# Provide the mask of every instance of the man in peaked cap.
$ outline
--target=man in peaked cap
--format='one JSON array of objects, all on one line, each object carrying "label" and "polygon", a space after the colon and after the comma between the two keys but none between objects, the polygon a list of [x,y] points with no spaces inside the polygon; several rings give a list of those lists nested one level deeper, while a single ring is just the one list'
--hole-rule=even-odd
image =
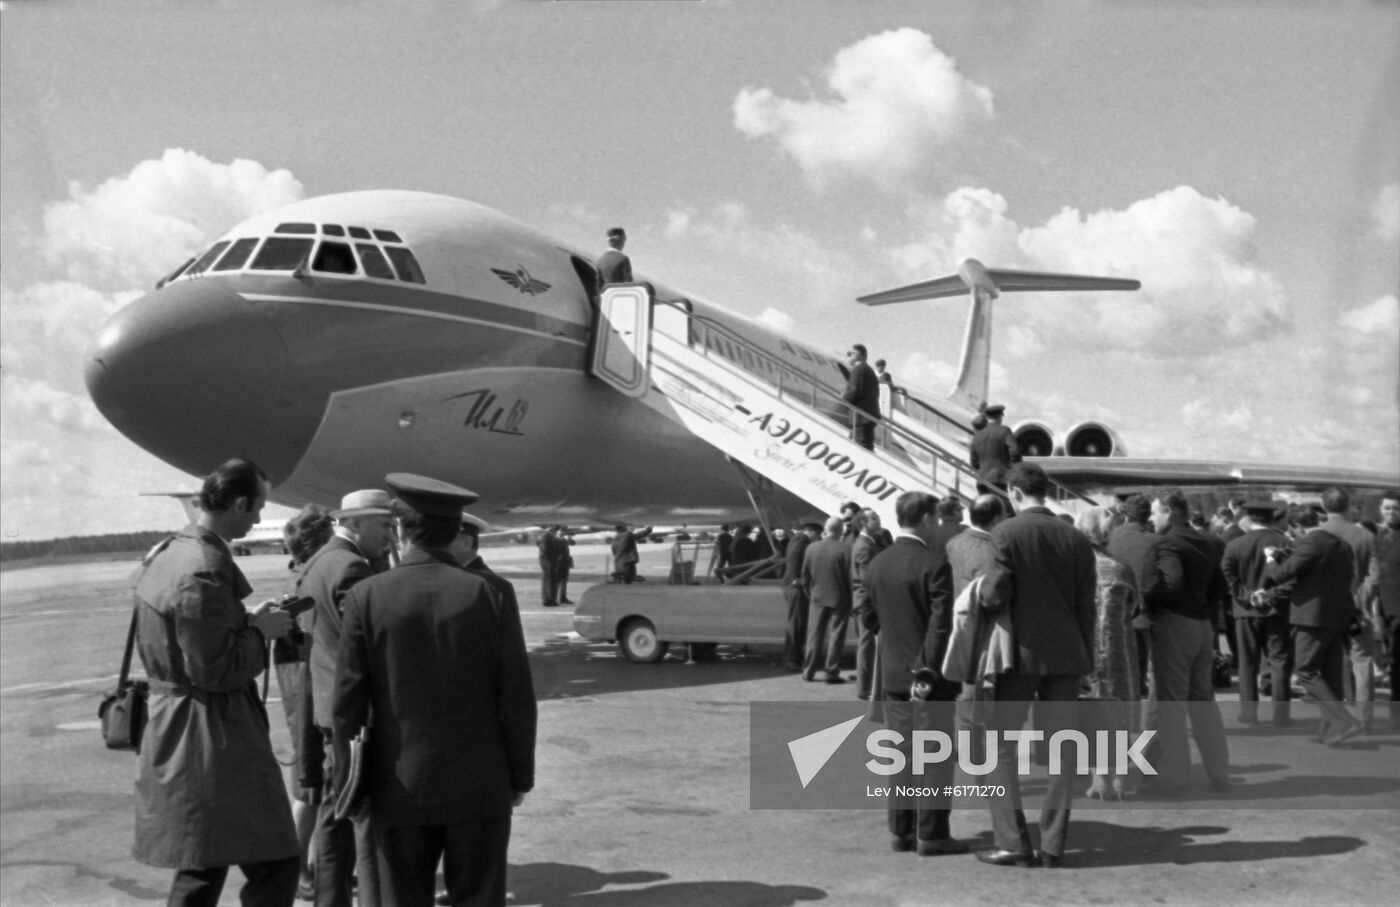
[{"label": "man in peaked cap", "polygon": [[357,584],[346,601],[334,701],[335,791],[348,781],[350,742],[367,726],[367,787],[380,884],[381,905],[431,904],[440,857],[450,903],[504,905],[511,813],[533,786],[537,707],[519,618],[485,575],[461,568],[454,554],[463,524],[463,508],[478,498],[473,492],[448,483],[408,473],[388,474],[404,550],[399,568]]},{"label": "man in peaked cap", "polygon": [[969,450],[970,464],[978,474],[978,493],[985,493],[994,488],[1005,490],[1007,472],[1013,464],[1020,461],[1021,455],[1014,434],[1001,422],[1006,408],[1002,404],[988,406],[983,412],[989,423],[977,431],[970,441]]},{"label": "man in peaked cap", "polygon": [[[301,567],[296,583],[296,593],[315,599],[311,623],[312,640],[310,656],[308,693],[313,724],[324,742],[326,767],[305,765],[298,768],[304,786],[328,782],[335,766],[331,751],[332,703],[336,682],[337,660],[343,623],[343,605],[353,586],[387,568],[387,552],[393,541],[392,500],[386,490],[364,489],[347,494],[331,515],[336,524],[333,537]],[[318,810],[315,850],[315,902],[318,907],[349,907],[353,902],[351,878],[358,875],[363,904],[372,905],[376,873],[368,822],[335,818],[335,797],[323,796]]]}]

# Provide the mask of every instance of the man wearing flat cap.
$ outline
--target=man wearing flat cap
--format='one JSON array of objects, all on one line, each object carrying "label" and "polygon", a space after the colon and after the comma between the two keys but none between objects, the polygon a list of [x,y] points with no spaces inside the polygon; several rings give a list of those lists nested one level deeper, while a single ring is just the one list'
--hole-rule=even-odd
[{"label": "man wearing flat cap", "polygon": [[976,432],[970,441],[969,452],[971,466],[978,474],[978,494],[986,493],[995,488],[1005,491],[1007,473],[1011,466],[1021,460],[1019,448],[1011,430],[1002,424],[1005,408],[1002,404],[988,406],[984,411],[988,423]]},{"label": "man wearing flat cap", "polygon": [[595,264],[598,277],[598,291],[600,295],[607,284],[616,283],[628,283],[633,281],[633,277],[630,259],[623,251],[627,238],[625,231],[620,227],[614,227],[607,231],[608,250],[601,255]]},{"label": "man wearing flat cap", "polygon": [[1287,515],[1287,507],[1280,501],[1245,502],[1239,524],[1244,533],[1227,543],[1221,564],[1232,598],[1232,616],[1235,627],[1235,648],[1239,658],[1240,708],[1238,719],[1241,724],[1257,724],[1258,677],[1261,667],[1269,671],[1273,701],[1272,720],[1279,727],[1291,725],[1290,682],[1293,669],[1293,652],[1286,609],[1256,608],[1251,601],[1251,594],[1265,585],[1265,577],[1270,574],[1269,549],[1286,550],[1289,546],[1288,537],[1276,527]]},{"label": "man wearing flat cap", "polygon": [[[362,489],[343,496],[340,508],[330,513],[336,524],[333,537],[302,566],[296,582],[296,593],[316,599],[312,614],[309,694],[313,721],[325,744],[326,770],[322,773],[319,766],[303,766],[298,770],[303,782],[329,782],[333,770],[332,739],[332,707],[345,598],[354,586],[381,570],[392,542],[391,497],[381,489]],[[315,902],[318,907],[350,907],[352,901],[351,878],[357,874],[363,904],[374,905],[374,864],[368,822],[335,818],[335,797],[323,797],[319,807],[315,845]]]},{"label": "man wearing flat cap", "polygon": [[503,905],[512,810],[534,785],[536,702],[520,621],[485,576],[462,568],[454,555],[463,522],[463,511],[478,495],[457,486],[413,474],[392,473],[384,479],[393,495],[403,551],[399,568],[357,584],[346,599],[334,703],[335,790],[348,782],[350,742],[366,727],[365,777],[380,883],[380,903],[387,906],[432,904],[439,858],[451,904]]}]

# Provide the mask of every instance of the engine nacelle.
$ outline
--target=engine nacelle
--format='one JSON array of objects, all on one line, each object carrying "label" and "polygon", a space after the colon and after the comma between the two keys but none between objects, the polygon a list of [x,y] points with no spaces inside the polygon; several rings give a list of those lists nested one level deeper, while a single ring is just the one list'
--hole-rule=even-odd
[{"label": "engine nacelle", "polygon": [[1077,424],[1070,429],[1065,436],[1063,453],[1068,456],[1095,457],[1126,456],[1126,451],[1115,432],[1104,424],[1094,421],[1086,421]]},{"label": "engine nacelle", "polygon": [[1025,457],[1041,457],[1052,456],[1057,452],[1055,432],[1043,423],[1035,421],[1026,421],[1015,425],[1013,433],[1021,455]]}]

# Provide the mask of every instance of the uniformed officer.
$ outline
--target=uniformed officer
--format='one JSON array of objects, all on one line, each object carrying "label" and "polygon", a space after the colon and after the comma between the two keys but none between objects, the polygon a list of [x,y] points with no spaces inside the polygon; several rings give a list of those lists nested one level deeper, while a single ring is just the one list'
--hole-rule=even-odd
[{"label": "uniformed officer", "polygon": [[348,781],[350,741],[371,721],[365,755],[365,773],[383,905],[427,905],[433,901],[436,868],[440,857],[451,904],[504,905],[511,813],[533,786],[537,707],[518,612],[508,608],[485,576],[463,569],[454,556],[465,506],[478,498],[469,490],[421,476],[395,472],[385,477],[393,496],[403,551],[400,567],[357,584],[345,601],[336,692],[333,705],[336,791]]},{"label": "uniformed officer", "polygon": [[1005,491],[1006,486],[1006,475],[1012,465],[1022,459],[1014,433],[1001,423],[1006,408],[999,404],[987,407],[984,412],[989,423],[978,430],[970,441],[969,451],[971,467],[978,472],[978,493],[983,494],[995,488]]}]

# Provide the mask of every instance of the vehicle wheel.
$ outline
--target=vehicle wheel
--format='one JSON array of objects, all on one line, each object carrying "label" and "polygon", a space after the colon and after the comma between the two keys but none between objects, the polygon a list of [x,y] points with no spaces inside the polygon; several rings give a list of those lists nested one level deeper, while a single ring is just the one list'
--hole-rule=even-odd
[{"label": "vehicle wheel", "polygon": [[625,623],[619,635],[618,644],[620,651],[627,660],[636,663],[656,663],[667,653],[668,644],[658,640],[653,623],[642,618],[633,618]]}]

